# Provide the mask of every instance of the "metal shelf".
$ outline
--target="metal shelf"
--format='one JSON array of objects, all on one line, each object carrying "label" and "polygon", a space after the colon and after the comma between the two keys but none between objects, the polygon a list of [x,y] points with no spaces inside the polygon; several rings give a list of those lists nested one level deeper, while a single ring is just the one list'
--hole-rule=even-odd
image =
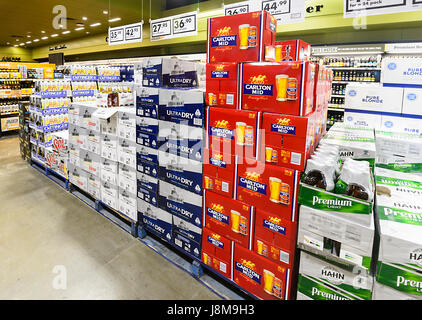
[{"label": "metal shelf", "polygon": [[326,66],[334,70],[362,70],[377,71],[381,71],[381,68],[373,67],[332,67]]}]

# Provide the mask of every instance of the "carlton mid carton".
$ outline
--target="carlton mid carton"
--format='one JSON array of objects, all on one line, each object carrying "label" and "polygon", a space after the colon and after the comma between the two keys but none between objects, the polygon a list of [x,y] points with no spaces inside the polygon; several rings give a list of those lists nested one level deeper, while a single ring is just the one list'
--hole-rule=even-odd
[{"label": "carlton mid carton", "polygon": [[80,150],[80,160],[81,168],[88,172],[100,177],[101,158],[100,155],[87,151],[83,150]]},{"label": "carlton mid carton", "polygon": [[117,147],[118,145],[118,137],[112,134],[101,134],[100,139],[100,141],[101,157],[106,158],[113,161],[117,161],[118,159]]},{"label": "carlton mid carton", "polygon": [[232,110],[224,108],[219,108],[213,107],[207,109],[207,130],[205,146],[211,150],[253,158],[257,157],[257,152],[258,146],[257,142],[259,138],[261,122],[261,113],[252,111],[238,110]]},{"label": "carlton mid carton", "polygon": [[158,179],[139,172],[136,173],[137,177],[137,196],[138,198],[155,206],[158,206]]},{"label": "carlton mid carton", "polygon": [[132,194],[136,195],[137,191],[137,170],[129,166],[119,163],[118,185],[120,190],[125,190]]},{"label": "carlton mid carton", "polygon": [[301,116],[305,116],[311,113],[314,109],[314,90],[316,73],[315,64],[308,62],[295,61],[291,62],[272,63],[268,62],[256,63],[245,63],[240,66],[240,75],[242,83],[240,100],[239,103],[240,109],[245,110],[259,111]]},{"label": "carlton mid carton", "polygon": [[159,130],[158,127],[158,119],[154,118],[144,117],[139,117],[139,115],[136,119],[136,133],[140,132],[150,134],[157,135]]},{"label": "carlton mid carton", "polygon": [[136,112],[137,116],[141,117],[145,117],[149,118],[158,119],[159,92],[159,88],[137,87],[136,90]]},{"label": "carlton mid carton", "polygon": [[269,213],[275,214],[277,216],[293,222],[297,220],[297,199],[300,176],[300,172],[295,170],[266,164],[252,159],[245,158],[240,160],[238,165],[235,179],[236,183],[235,187],[236,199],[243,202],[248,203],[260,208],[264,208]]},{"label": "carlton mid carton", "polygon": [[290,116],[278,114],[264,113],[263,116],[262,127],[263,131],[261,137],[259,160],[266,163],[299,170],[303,170],[306,164],[306,160],[310,157],[315,138],[315,115],[311,114],[306,117]]},{"label": "carlton mid carton", "polygon": [[265,61],[274,62],[293,61],[297,61],[306,60],[310,57],[311,51],[311,45],[301,40],[286,40],[284,41],[275,41],[275,44],[271,46],[266,46],[265,57]]},{"label": "carlton mid carton", "polygon": [[203,213],[203,225],[209,229],[216,232],[246,248],[252,250],[253,246],[252,240],[254,231],[254,215],[255,210],[253,206],[204,190]]},{"label": "carlton mid carton", "polygon": [[221,62],[223,63],[212,63],[206,65],[206,106],[212,106],[223,107],[232,109],[236,109],[238,105],[238,93],[237,95],[239,84],[239,64],[235,62],[227,63]]},{"label": "carlton mid carton", "polygon": [[422,89],[406,88],[404,90],[403,100],[402,115],[404,117],[413,117],[417,119],[418,119],[422,118]]},{"label": "carlton mid carton", "polygon": [[385,87],[405,87],[422,88],[422,58],[418,57],[410,57],[403,56],[399,57],[389,57],[383,58],[382,62],[381,81]]},{"label": "carlton mid carton", "polygon": [[202,162],[203,137],[204,133],[202,128],[185,125],[185,124],[159,120],[159,133],[158,137],[159,149],[162,151],[167,152],[190,159]]},{"label": "carlton mid carton", "polygon": [[185,158],[172,154],[160,151],[158,151],[159,165],[159,170],[158,175],[160,179],[199,195],[202,195],[202,181],[203,177],[202,172],[202,163],[197,161]]},{"label": "carlton mid carton", "polygon": [[106,158],[101,158],[100,163],[100,177],[102,182],[107,182],[117,186],[118,184],[118,180],[119,166],[118,162],[113,161]]},{"label": "carlton mid carton", "polygon": [[363,225],[344,218],[340,214],[315,209],[301,205],[299,212],[299,224],[297,244],[299,248],[319,256],[340,265],[356,267],[360,268],[362,272],[371,273],[374,271],[374,266],[373,253],[375,236],[374,225],[374,220],[369,227]]},{"label": "carlton mid carton", "polygon": [[183,219],[173,214],[173,228],[172,226],[173,234],[173,243],[177,246],[185,251],[189,254],[195,257],[200,259],[201,257],[202,228],[190,223]]},{"label": "carlton mid carton", "polygon": [[275,263],[259,255],[254,252],[235,244],[233,248],[232,269],[232,275],[231,279],[237,284],[260,299],[267,300],[285,300],[289,299],[291,294],[290,290],[291,282],[291,270]]},{"label": "carlton mid carton", "polygon": [[173,185],[164,181],[159,181],[158,196],[158,206],[164,210],[171,213],[176,216],[177,216],[196,226],[201,227],[202,225],[202,196],[193,193],[186,190]]},{"label": "carlton mid carton", "polygon": [[343,269],[322,259],[316,257],[301,250],[297,294],[297,300],[371,300],[373,288],[373,277],[364,273],[360,273],[349,269]]},{"label": "carlton mid carton", "polygon": [[232,252],[232,241],[226,238],[219,233],[204,227],[202,233],[202,242],[201,259],[204,264],[211,268],[215,270],[224,276],[230,279],[231,278]]},{"label": "carlton mid carton", "polygon": [[274,44],[276,35],[277,21],[272,15],[265,11],[261,11],[234,15],[232,16],[217,17],[208,19],[207,56],[207,63],[233,62],[264,61],[265,55],[265,47]]},{"label": "carlton mid carton", "polygon": [[138,216],[138,221],[142,222],[144,227],[151,232],[160,238],[168,242],[172,242],[172,226],[173,222],[172,215],[166,211],[152,205],[138,198],[137,200]]},{"label": "carlton mid carton", "polygon": [[230,198],[234,198],[235,169],[236,169],[238,157],[230,154],[212,150],[206,149],[204,150],[203,173],[203,188],[213,192]]},{"label": "carlton mid carton", "polygon": [[256,212],[255,225],[253,238],[254,246],[254,251],[258,254],[269,259],[275,263],[280,264],[289,268],[293,268],[296,244],[296,236],[297,224],[288,220],[279,217],[275,214],[271,214],[257,208]]},{"label": "carlton mid carton", "polygon": [[137,149],[139,146],[134,141],[126,139],[119,138],[117,148],[118,157],[118,161],[119,163],[127,165],[135,169],[136,169],[137,161]]},{"label": "carlton mid carton", "polygon": [[193,126],[201,128],[203,127],[204,117],[204,94],[203,90],[183,90],[161,89],[159,91],[159,101],[158,116],[159,120],[181,123],[189,126]]}]

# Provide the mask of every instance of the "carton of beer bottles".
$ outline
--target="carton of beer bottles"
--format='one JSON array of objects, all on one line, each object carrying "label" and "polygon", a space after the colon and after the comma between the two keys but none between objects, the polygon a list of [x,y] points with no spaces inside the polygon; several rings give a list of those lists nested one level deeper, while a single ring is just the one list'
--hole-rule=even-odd
[{"label": "carton of beer bottles", "polygon": [[297,228],[297,224],[288,220],[284,219],[257,208],[256,212],[254,234],[254,251],[258,254],[269,259],[274,262],[288,267],[293,268],[294,259],[296,244]]},{"label": "carton of beer bottles", "polygon": [[265,61],[272,62],[295,61],[301,61],[306,60],[310,57],[311,51],[311,45],[301,40],[288,40],[286,41],[276,41],[274,45],[270,46],[266,46],[265,57]]},{"label": "carton of beer bottles", "polygon": [[253,63],[247,63],[241,64],[240,71],[240,76],[242,80],[242,85],[239,105],[241,110],[248,110],[278,113],[301,116],[306,116],[314,110],[315,64],[309,62],[295,61],[291,62],[271,63],[272,62]]},{"label": "carton of beer bottles", "polygon": [[237,284],[249,292],[250,292],[259,298],[266,300],[287,300],[290,296],[291,270],[276,263],[272,262],[266,258],[261,256],[256,253],[234,243],[233,253],[232,272],[232,280]]},{"label": "carton of beer bottles", "polygon": [[208,19],[207,58],[207,63],[232,62],[264,61],[265,55],[265,47],[268,45],[273,45],[275,41],[277,22],[275,18],[266,11],[258,11],[230,16],[216,17]]},{"label": "carton of beer bottles", "polygon": [[201,259],[204,264],[220,273],[229,279],[231,276],[231,268],[232,260],[231,262],[232,252],[232,242],[219,233],[204,227],[202,233],[202,242]]},{"label": "carton of beer bottles", "polygon": [[229,62],[225,63],[212,63],[206,65],[206,106],[215,106],[236,109],[238,104],[238,94],[237,94],[239,83],[238,72],[239,64],[235,62]]},{"label": "carton of beer bottles", "polygon": [[267,164],[252,159],[245,158],[240,159],[237,167],[235,191],[237,195],[235,199],[245,203],[252,204],[258,208],[264,208],[268,212],[276,215],[287,220],[293,221],[297,221],[297,200],[298,188],[300,177],[300,171]]},{"label": "carton of beer bottles", "polygon": [[234,197],[234,184],[235,170],[237,161],[237,157],[233,155],[214,150],[205,149],[204,152],[203,175],[203,189],[212,191],[217,194],[232,198]]},{"label": "carton of beer bottles", "polygon": [[307,160],[310,156],[315,137],[315,112],[305,117],[293,116],[271,113],[264,113],[263,118],[262,127],[263,131],[261,137],[259,160],[265,163],[303,171]]},{"label": "carton of beer bottles", "polygon": [[232,110],[230,109],[213,107],[207,109],[207,131],[205,147],[209,149],[231,154],[241,155],[242,156],[246,155],[253,158],[257,157],[257,142],[261,120],[261,113],[252,111]]},{"label": "carton of beer bottles", "polygon": [[209,191],[205,191],[203,201],[203,217],[204,227],[216,232],[246,248],[252,249],[252,243],[254,216],[254,207],[250,205],[219,195]]}]

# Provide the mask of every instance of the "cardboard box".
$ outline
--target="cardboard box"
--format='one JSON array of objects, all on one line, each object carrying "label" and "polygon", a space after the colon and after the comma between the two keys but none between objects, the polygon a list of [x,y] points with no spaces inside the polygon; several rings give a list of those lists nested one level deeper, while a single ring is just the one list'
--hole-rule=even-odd
[{"label": "cardboard box", "polygon": [[301,40],[286,40],[284,41],[275,41],[275,44],[271,46],[266,46],[265,51],[265,61],[271,62],[294,61],[304,60],[308,60],[311,54],[311,45]]},{"label": "cardboard box", "polygon": [[137,197],[142,200],[155,206],[158,206],[158,179],[139,172],[137,172]]},{"label": "cardboard box", "polygon": [[119,190],[125,190],[132,194],[136,195],[137,193],[137,184],[136,169],[132,168],[129,166],[119,163],[119,169],[118,182]]},{"label": "cardboard box", "polygon": [[291,270],[280,265],[278,265],[252,251],[235,244],[233,251],[232,280],[237,284],[249,292],[261,299],[268,300],[286,300],[290,298]]},{"label": "cardboard box", "polygon": [[79,188],[84,191],[88,191],[88,183],[87,176],[88,178],[88,173],[83,170],[82,168],[69,164],[69,181],[73,184],[77,186]]},{"label": "cardboard box", "polygon": [[157,88],[137,87],[136,90],[136,112],[137,116],[141,117],[145,117],[149,118],[158,119],[159,92]]},{"label": "cardboard box", "polygon": [[209,191],[204,191],[203,220],[203,226],[222,235],[228,239],[234,241],[240,245],[251,250],[253,249],[254,212],[255,212],[254,207],[248,204],[219,195]]},{"label": "cardboard box", "polygon": [[159,169],[159,165],[158,164],[149,162],[141,159],[137,159],[137,171],[141,173],[145,174],[154,178],[158,178]]},{"label": "cardboard box", "polygon": [[88,172],[100,177],[101,157],[98,155],[94,153],[88,151],[82,150],[80,150],[80,160],[81,168]]},{"label": "cardboard box", "polygon": [[116,108],[99,108],[94,112],[93,117],[100,119],[100,130],[101,134],[114,135],[118,134],[117,133],[118,111],[118,109]]},{"label": "cardboard box", "polygon": [[254,252],[280,265],[293,269],[294,264],[296,244],[297,224],[288,220],[279,217],[275,214],[268,213],[263,210],[256,208],[256,214],[253,240]]},{"label": "cardboard box", "polygon": [[136,133],[140,132],[149,134],[158,135],[158,119],[143,117],[137,117],[136,122]]},{"label": "cardboard box", "polygon": [[242,110],[260,111],[300,116],[305,116],[311,113],[315,109],[314,96],[314,91],[316,72],[315,63],[297,61],[291,62],[272,63],[268,62],[256,63],[243,63],[240,68],[242,83],[242,88],[239,105]]},{"label": "cardboard box", "polygon": [[129,108],[125,107],[127,108],[119,108],[117,125],[117,129],[118,135],[119,137],[128,139],[129,137],[122,136],[118,133],[126,132],[125,133],[130,129],[133,129],[134,132],[136,132],[136,121],[137,117],[135,108]]},{"label": "cardboard box", "polygon": [[180,157],[169,153],[158,151],[159,161],[159,169],[158,173],[159,179],[167,182],[199,195],[202,195],[202,163],[200,162],[185,158]]},{"label": "cardboard box", "polygon": [[69,163],[74,165],[75,166],[80,167],[80,157],[79,152],[80,154],[80,148],[76,145],[72,143],[70,143],[69,146]]},{"label": "cardboard box", "polygon": [[[374,283],[372,300],[396,300],[394,301],[400,300],[422,300],[422,296],[420,295],[416,295],[402,291],[396,290],[389,286],[384,285],[380,283],[376,280]],[[414,279],[412,276],[412,280],[415,279],[421,280],[418,279],[419,275],[420,274],[414,274]]]},{"label": "cardboard box", "polygon": [[51,146],[52,144],[52,150],[56,153],[60,155],[67,155],[68,153],[69,135],[68,131],[64,131],[62,132],[54,132],[52,135],[52,141]]},{"label": "cardboard box", "polygon": [[269,113],[264,113],[263,118],[262,127],[263,131],[261,137],[259,156],[259,160],[265,163],[303,171],[309,158],[314,146],[315,133],[315,114],[313,113],[306,117],[291,116]]},{"label": "cardboard box", "polygon": [[177,216],[198,227],[202,227],[202,196],[193,193],[186,190],[173,185],[164,181],[159,181],[158,206],[164,210],[171,213],[176,216]]},{"label": "cardboard box", "polygon": [[75,126],[70,124],[69,127],[69,142],[80,147],[83,147],[86,143],[86,137],[84,134],[85,130],[82,128],[78,126]]},{"label": "cardboard box", "polygon": [[117,148],[118,157],[118,161],[119,163],[127,165],[135,169],[136,169],[137,161],[137,148],[138,146],[135,141],[119,138]]},{"label": "cardboard box", "polygon": [[235,62],[227,63],[221,62],[223,63],[212,63],[206,65],[206,106],[212,106],[223,107],[233,109],[237,109],[238,105],[239,70],[239,64]]},{"label": "cardboard box", "polygon": [[87,135],[86,142],[87,147],[88,151],[89,151],[96,154],[101,155],[101,135],[99,131],[96,131],[91,129],[87,129],[86,132]]},{"label": "cardboard box", "polygon": [[234,154],[242,156],[247,156],[254,159],[257,155],[258,144],[257,143],[260,134],[259,130],[261,125],[261,113],[252,111],[238,110],[232,110],[224,108],[219,108],[213,107],[207,109],[207,132],[205,145],[207,149],[221,152],[229,154]]},{"label": "cardboard box", "polygon": [[101,197],[101,182],[100,178],[95,175],[91,173],[89,173],[87,179],[87,190],[90,195],[96,199],[100,199]]},{"label": "cardboard box", "polygon": [[422,89],[409,88],[405,88],[404,91],[403,99],[402,116],[406,117],[417,116],[418,119],[422,118]]},{"label": "cardboard box", "polygon": [[138,214],[138,221],[142,221],[142,222],[146,229],[162,239],[168,242],[172,242],[172,228],[173,224],[172,215],[169,213],[142,200],[138,198],[137,200]]},{"label": "cardboard box", "polygon": [[[379,114],[374,114],[359,110],[353,110],[349,111],[345,111],[344,116],[344,123],[351,126],[360,126],[368,128],[379,129],[381,128],[382,118],[383,116]],[[355,112],[358,111],[360,112]]]},{"label": "cardboard box", "polygon": [[421,119],[413,117],[395,116],[390,116],[382,115],[381,118],[381,124],[379,129],[380,131],[393,132],[401,133],[405,134],[420,135],[422,132]]},{"label": "cardboard box", "polygon": [[264,208],[269,213],[293,222],[297,220],[297,203],[298,189],[300,177],[300,172],[295,170],[280,167],[245,158],[239,160],[236,176],[236,199],[249,204],[253,204],[257,207]]},{"label": "cardboard box", "polygon": [[137,135],[136,142],[140,145],[151,148],[156,149],[158,149],[159,145],[158,144],[158,139],[157,135],[144,133],[137,131]]},{"label": "cardboard box", "polygon": [[189,126],[193,126],[201,128],[203,127],[204,117],[204,91],[197,89],[189,90],[159,89],[159,101],[158,116],[159,120],[181,123]]},{"label": "cardboard box", "polygon": [[100,141],[101,156],[108,159],[112,161],[117,161],[118,159],[117,147],[118,145],[118,140],[117,136],[110,134],[101,134]]},{"label": "cardboard box", "polygon": [[137,145],[136,148],[136,152],[137,162],[141,162],[146,161],[151,163],[158,164],[158,150],[156,149],[151,148],[139,145]]},{"label": "cardboard box", "polygon": [[422,88],[421,79],[422,58],[418,57],[384,57],[382,61],[381,81],[384,86],[393,87],[407,87]]},{"label": "cardboard box", "polygon": [[190,223],[183,219],[173,214],[173,228],[172,226],[173,234],[173,243],[180,248],[185,251],[189,254],[199,259],[201,258],[202,228]]},{"label": "cardboard box", "polygon": [[96,106],[82,105],[79,108],[80,123],[78,124],[82,127],[86,129],[91,129],[96,131],[100,131],[100,119],[94,115],[98,108]]},{"label": "cardboard box", "polygon": [[207,190],[213,191],[213,192],[230,198],[234,198],[235,170],[237,163],[237,157],[231,154],[205,149],[204,152],[203,177],[203,188]]},{"label": "cardboard box", "polygon": [[119,210],[118,207],[118,186],[112,184],[108,182],[103,182],[102,180],[101,185],[101,201],[107,205],[108,206],[115,210]]},{"label": "cardboard box", "polygon": [[252,12],[250,13],[239,14],[232,16],[215,17],[208,19],[207,58],[207,63],[232,62],[264,61],[265,55],[265,47],[268,45],[273,45],[275,41],[277,22],[275,18],[267,12]]},{"label": "cardboard box", "polygon": [[105,158],[101,158],[100,163],[100,177],[102,182],[106,182],[110,183],[114,185],[118,185],[118,180],[119,166],[118,162],[113,161]]},{"label": "cardboard box", "polygon": [[376,149],[377,153],[378,161],[383,162],[380,158],[399,158],[398,162],[405,163],[419,163],[422,156],[422,138],[420,135],[412,133],[395,132],[376,130]]},{"label": "cardboard box", "polygon": [[137,204],[137,199],[136,194],[130,192],[126,190],[122,189],[119,188],[118,199],[118,210],[129,218],[134,221],[137,221],[138,217]]},{"label": "cardboard box", "polygon": [[204,264],[210,267],[221,274],[227,278],[231,279],[232,251],[232,241],[226,238],[222,235],[214,231],[210,230],[206,228],[203,228],[202,235],[202,255],[201,259]]}]

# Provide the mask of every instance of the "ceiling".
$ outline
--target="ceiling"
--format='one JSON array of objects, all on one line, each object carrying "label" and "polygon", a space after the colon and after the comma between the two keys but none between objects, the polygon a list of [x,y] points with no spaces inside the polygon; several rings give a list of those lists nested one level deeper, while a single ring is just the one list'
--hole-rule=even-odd
[{"label": "ceiling", "polygon": [[[107,33],[108,27],[116,26],[138,22],[142,20],[142,4],[144,13],[144,20],[148,22],[150,15],[149,3],[152,3],[152,18],[156,18],[161,8],[161,0],[51,0],[22,0],[14,1],[0,0],[0,7],[1,16],[0,23],[0,46],[11,46],[25,44],[19,47],[29,48],[51,44],[64,43],[68,40],[101,33]],[[58,5],[65,6],[67,15],[67,29],[60,28],[59,23],[55,23],[59,29],[54,29],[53,24],[54,19],[60,12],[53,13],[53,8]],[[114,18],[121,18],[121,20],[114,22],[107,21]],[[102,24],[92,28],[90,25],[98,22]],[[75,29],[82,26],[79,23],[83,24],[84,29],[75,31]],[[54,34],[59,34],[55,37],[50,36]],[[42,37],[48,37],[48,39],[42,39]],[[85,21],[81,18],[87,17]],[[61,22],[57,18],[56,22]],[[65,34],[62,33],[71,31]]]}]

